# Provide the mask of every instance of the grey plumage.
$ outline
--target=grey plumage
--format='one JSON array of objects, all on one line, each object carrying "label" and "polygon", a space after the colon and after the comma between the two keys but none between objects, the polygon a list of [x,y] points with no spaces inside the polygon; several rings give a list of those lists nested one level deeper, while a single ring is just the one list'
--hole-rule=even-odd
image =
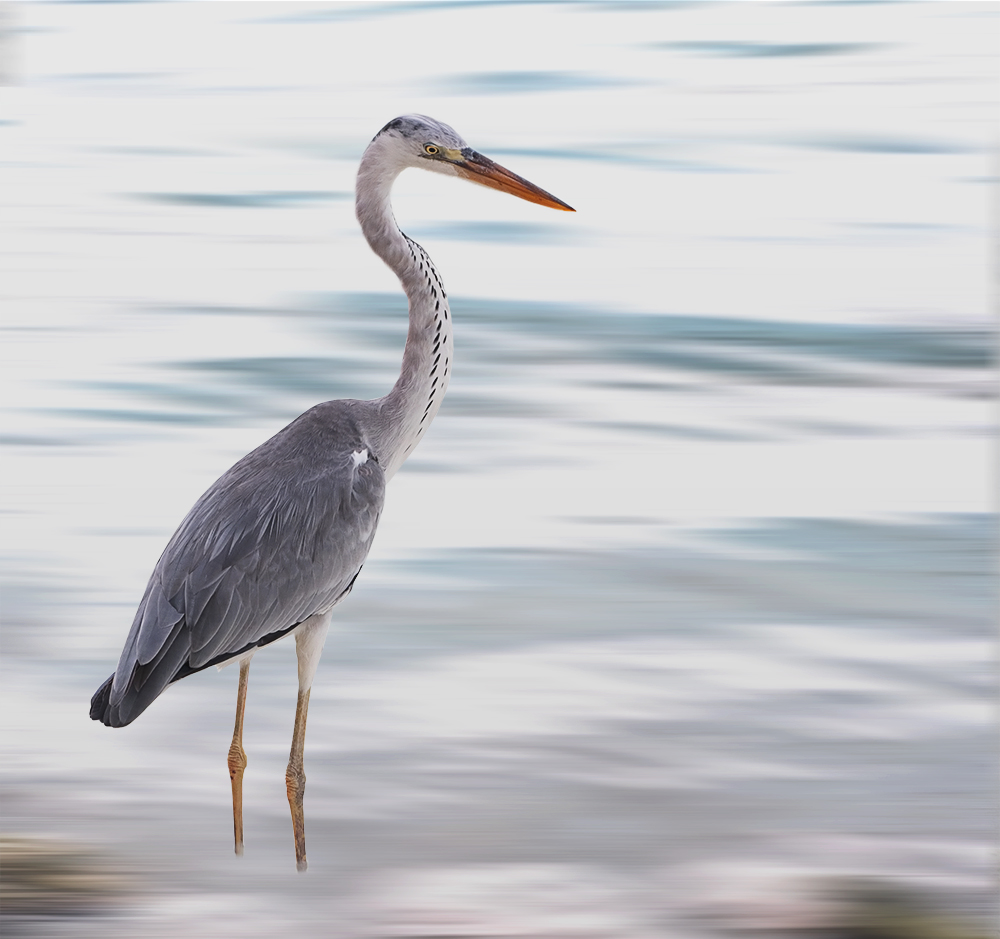
[{"label": "grey plumage", "polygon": [[152,573],[114,674],[93,695],[89,716],[115,728],[130,723],[172,682],[215,664],[240,659],[236,723],[228,760],[232,786],[236,853],[243,849],[242,780],[246,762],[242,734],[250,657],[257,648],[295,632],[300,690],[286,779],[298,868],[305,871],[303,747],[310,691],[333,607],[350,591],[370,549],[384,501],[385,486],[419,442],[440,407],[448,386],[454,346],[447,296],[440,277],[423,248],[398,229],[388,200],[394,179],[406,167],[419,167],[473,181],[542,205],[572,211],[568,205],[472,150],[449,126],[416,114],[389,121],[367,147],[358,170],[356,214],[369,246],[397,275],[409,301],[409,326],[399,378],[387,395],[372,401],[330,401],[312,408],[232,467],[196,503],[169,542]]},{"label": "grey plumage", "polygon": [[[94,697],[90,716],[110,726],[122,726],[134,720],[171,682],[279,638],[312,615],[328,611],[349,592],[371,546],[384,501],[385,477],[365,427],[373,409],[367,401],[333,401],[315,406],[233,466],[196,503],[169,542],[155,568],[133,622],[117,670]],[[355,454],[368,455],[359,465]]]}]

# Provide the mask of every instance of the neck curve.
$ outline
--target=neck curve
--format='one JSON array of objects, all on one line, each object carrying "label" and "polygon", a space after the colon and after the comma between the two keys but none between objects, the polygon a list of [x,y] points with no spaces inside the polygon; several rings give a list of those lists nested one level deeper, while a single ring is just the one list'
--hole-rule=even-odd
[{"label": "neck curve", "polygon": [[371,249],[397,274],[409,302],[409,328],[399,377],[389,394],[373,402],[379,418],[370,430],[373,446],[388,480],[396,472],[418,443],[440,408],[448,384],[453,358],[452,323],[445,290],[440,277],[423,248],[400,231],[391,211],[390,194],[392,183],[403,167],[391,164],[377,145],[377,139],[364,153],[357,179],[356,215]]}]

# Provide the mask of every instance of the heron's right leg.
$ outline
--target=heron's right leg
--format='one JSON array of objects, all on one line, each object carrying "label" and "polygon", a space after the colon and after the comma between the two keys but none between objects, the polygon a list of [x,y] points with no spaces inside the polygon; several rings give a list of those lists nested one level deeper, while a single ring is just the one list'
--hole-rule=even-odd
[{"label": "heron's right leg", "polygon": [[236,855],[243,855],[244,845],[242,807],[242,783],[244,771],[247,764],[247,758],[242,746],[242,739],[250,657],[240,660],[240,670],[235,724],[233,737],[228,757],[228,764],[232,787],[235,851]]},{"label": "heron's right leg", "polygon": [[311,617],[295,632],[299,686],[296,713],[289,759],[286,771],[286,788],[292,819],[297,869],[301,872],[307,869],[304,827],[304,794],[306,778],[304,771],[304,742],[311,687],[326,636],[331,616],[329,612]]}]

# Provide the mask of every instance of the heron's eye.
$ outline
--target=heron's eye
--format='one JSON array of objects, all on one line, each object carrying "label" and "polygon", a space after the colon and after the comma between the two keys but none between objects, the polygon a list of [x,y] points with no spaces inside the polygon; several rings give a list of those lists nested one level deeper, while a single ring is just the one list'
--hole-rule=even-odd
[{"label": "heron's eye", "polygon": [[430,144],[426,144],[424,147],[424,152],[429,155],[435,155],[439,153],[439,149],[436,145]]}]

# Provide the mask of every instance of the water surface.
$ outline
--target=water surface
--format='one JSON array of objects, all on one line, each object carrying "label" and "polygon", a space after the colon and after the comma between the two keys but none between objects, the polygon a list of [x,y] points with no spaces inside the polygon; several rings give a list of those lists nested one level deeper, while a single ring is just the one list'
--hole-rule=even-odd
[{"label": "water surface", "polygon": [[[6,538],[4,552],[3,821],[28,874],[55,862],[63,888],[26,904],[10,927],[35,936],[461,936],[714,936],[751,927],[771,935],[816,913],[811,888],[859,884],[919,893],[937,915],[989,921],[994,846],[996,539],[990,453],[995,430],[995,328],[990,301],[988,200],[995,196],[996,4],[450,3],[305,5],[33,4],[8,12],[0,136],[5,228]],[[576,206],[559,214],[428,174],[403,174],[393,196],[399,224],[427,247],[447,282],[456,324],[456,363],[448,398],[428,437],[393,483],[374,550],[330,637],[314,688],[307,748],[309,875],[295,876],[283,780],[295,699],[293,646],[279,642],[253,660],[247,718],[246,857],[233,859],[225,766],[237,674],[202,673],[174,686],[130,728],[113,732],[87,719],[88,697],[112,669],[152,564],[192,501],[229,465],[318,400],[382,395],[396,377],[406,330],[404,297],[357,232],[351,196],[358,157],[380,125],[401,112],[426,112],[455,125],[471,144]]]}]

